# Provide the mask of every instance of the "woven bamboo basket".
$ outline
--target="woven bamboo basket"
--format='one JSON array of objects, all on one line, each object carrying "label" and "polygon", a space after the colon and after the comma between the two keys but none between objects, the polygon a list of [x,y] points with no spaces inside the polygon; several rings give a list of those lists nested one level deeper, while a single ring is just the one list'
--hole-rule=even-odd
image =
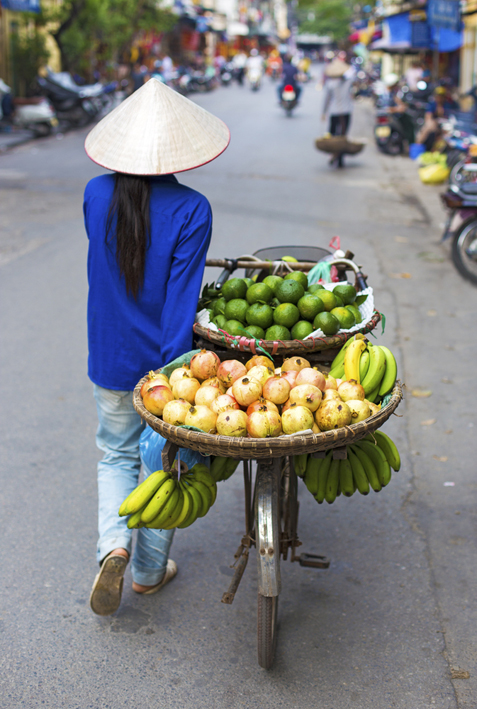
[{"label": "woven bamboo basket", "polygon": [[362,141],[354,141],[350,140],[345,136],[332,136],[328,137],[323,137],[315,139],[315,147],[320,151],[333,154],[337,153],[350,154],[352,155],[360,153],[366,144]]},{"label": "woven bamboo basket", "polygon": [[193,327],[195,334],[210,342],[231,350],[236,350],[260,354],[259,347],[273,355],[280,354],[290,355],[310,353],[340,347],[358,332],[365,334],[374,329],[381,319],[380,313],[376,310],[371,319],[358,330],[351,332],[343,332],[333,336],[303,340],[272,341],[264,340],[257,340],[231,335],[222,330],[214,331],[195,323]]},{"label": "woven bamboo basket", "polygon": [[166,439],[184,448],[188,448],[206,455],[223,456],[239,459],[257,459],[272,458],[309,453],[342,447],[353,443],[361,439],[368,433],[380,428],[394,412],[403,397],[401,384],[397,380],[390,400],[378,413],[359,423],[318,434],[308,433],[264,439],[248,438],[235,438],[198,432],[168,424],[152,414],[143,406],[140,388],[147,378],[143,377],[136,386],[133,395],[133,405],[141,417],[156,431]]}]

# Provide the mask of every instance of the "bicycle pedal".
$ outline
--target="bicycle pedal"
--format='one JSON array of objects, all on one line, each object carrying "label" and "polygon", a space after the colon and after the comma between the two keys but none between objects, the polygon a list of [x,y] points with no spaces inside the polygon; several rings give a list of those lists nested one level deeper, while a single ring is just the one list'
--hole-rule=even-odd
[{"label": "bicycle pedal", "polygon": [[327,569],[330,565],[330,561],[327,557],[319,555],[305,553],[301,553],[298,559],[300,566],[307,567],[318,568],[322,568]]}]

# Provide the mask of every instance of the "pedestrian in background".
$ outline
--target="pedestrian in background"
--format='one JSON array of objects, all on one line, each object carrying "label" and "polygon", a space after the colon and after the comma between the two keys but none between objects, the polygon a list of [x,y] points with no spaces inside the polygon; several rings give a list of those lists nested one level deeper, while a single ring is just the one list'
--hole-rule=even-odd
[{"label": "pedestrian in background", "polygon": [[[343,136],[347,135],[349,129],[353,107],[352,88],[356,71],[341,58],[337,57],[330,62],[325,68],[324,99],[322,114],[322,120],[326,120],[327,114],[329,118],[329,127],[328,132],[333,136],[339,135]],[[331,158],[330,164],[334,164],[338,167],[343,167],[343,153],[338,153]]]},{"label": "pedestrian in background", "polygon": [[[229,141],[229,131],[222,121],[153,78],[98,124],[86,137],[85,150],[93,161],[114,172],[91,179],[85,190],[84,209],[85,226],[89,240],[88,265],[88,374],[93,383],[99,421],[96,442],[105,455],[98,465],[99,532],[97,554],[100,570],[94,582],[90,600],[91,610],[100,615],[109,615],[119,608],[125,569],[131,555],[132,531],[128,529],[126,518],[118,516],[119,506],[137,485],[141,465],[139,443],[144,426],[132,403],[133,388],[146,371],[163,366],[192,348],[192,329],[212,227],[212,214],[207,198],[179,183],[173,173],[191,169],[211,161],[224,151]],[[168,557],[174,532],[143,528],[138,530],[138,538],[132,562],[133,591],[144,594],[155,593],[176,575],[177,567]]]}]

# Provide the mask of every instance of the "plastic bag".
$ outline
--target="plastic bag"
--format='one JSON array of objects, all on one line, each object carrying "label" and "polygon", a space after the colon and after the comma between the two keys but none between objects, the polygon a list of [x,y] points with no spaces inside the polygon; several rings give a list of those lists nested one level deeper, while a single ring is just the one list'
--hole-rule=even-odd
[{"label": "plastic bag", "polygon": [[[158,433],[147,425],[140,437],[139,445],[141,462],[144,468],[144,476],[146,477],[158,470],[163,470],[162,459],[162,451],[167,441]],[[202,463],[210,467],[210,457],[201,454],[195,451],[185,448],[180,448],[180,454],[181,462],[183,462],[190,468],[197,463]],[[175,456],[177,461],[178,455]]]}]

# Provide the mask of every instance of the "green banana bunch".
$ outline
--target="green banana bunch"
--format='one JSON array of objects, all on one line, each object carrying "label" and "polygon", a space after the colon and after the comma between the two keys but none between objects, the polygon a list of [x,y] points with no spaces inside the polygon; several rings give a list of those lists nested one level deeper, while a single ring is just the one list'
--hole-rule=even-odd
[{"label": "green banana bunch", "polygon": [[329,450],[323,459],[308,457],[305,473],[303,479],[307,488],[320,505],[325,499],[330,505],[340,494],[350,498],[357,490],[363,495],[368,495],[371,487],[377,493],[391,481],[391,468],[396,471],[400,470],[401,462],[399,453],[395,444],[388,436],[380,431],[376,431],[371,434],[367,434],[364,439],[347,446],[347,459],[333,460],[333,451]]},{"label": "green banana bunch", "polygon": [[293,464],[295,472],[299,477],[303,478],[307,469],[308,454],[301,454],[293,456]]},{"label": "green banana bunch", "polygon": [[234,473],[240,461],[233,458],[217,456],[212,459],[210,472],[216,482],[225,481]]}]

